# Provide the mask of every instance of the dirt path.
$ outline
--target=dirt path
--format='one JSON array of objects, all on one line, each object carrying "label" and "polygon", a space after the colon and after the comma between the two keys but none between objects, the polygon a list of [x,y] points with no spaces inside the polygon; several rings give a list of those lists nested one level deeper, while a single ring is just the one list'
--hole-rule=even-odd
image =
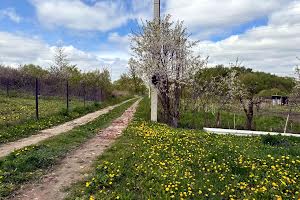
[{"label": "dirt path", "polygon": [[76,127],[84,125],[94,120],[100,116],[105,114],[109,112],[115,108],[131,100],[127,100],[117,105],[107,107],[98,111],[94,112],[73,120],[65,123],[61,125],[56,126],[52,128],[43,130],[38,133],[38,134],[34,135],[12,142],[4,144],[0,146],[0,157],[2,157],[6,156],[12,152],[17,149],[20,149],[27,146],[39,143],[39,142],[49,138],[71,130]]},{"label": "dirt path", "polygon": [[17,199],[28,200],[60,200],[66,197],[67,193],[62,190],[66,187],[71,186],[71,184],[83,179],[84,177],[84,173],[89,171],[92,162],[108,148],[122,132],[128,125],[132,119],[135,112],[137,106],[140,100],[139,100],[124,112],[122,116],[113,121],[111,125],[107,128],[103,130],[96,136],[85,143],[79,148],[63,159],[59,165],[53,169],[53,171],[43,177],[40,183],[30,184],[24,187],[11,198],[15,200]]}]

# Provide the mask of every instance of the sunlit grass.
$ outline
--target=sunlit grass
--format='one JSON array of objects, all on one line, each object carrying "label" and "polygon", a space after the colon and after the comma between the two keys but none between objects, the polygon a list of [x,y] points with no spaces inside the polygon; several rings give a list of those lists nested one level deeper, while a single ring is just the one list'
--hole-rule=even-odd
[{"label": "sunlit grass", "polygon": [[136,117],[136,121],[130,125],[123,135],[110,150],[105,153],[95,164],[95,169],[86,181],[78,184],[72,192],[68,199],[126,199],[299,199],[300,183],[300,140],[292,138],[271,138],[227,136],[215,135],[193,130],[173,129],[165,125],[149,123],[140,119],[146,108],[142,104]]}]

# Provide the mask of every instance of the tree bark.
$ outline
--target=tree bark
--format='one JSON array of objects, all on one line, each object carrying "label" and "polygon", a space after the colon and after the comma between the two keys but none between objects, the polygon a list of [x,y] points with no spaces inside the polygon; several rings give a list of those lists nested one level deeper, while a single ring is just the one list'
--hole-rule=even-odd
[{"label": "tree bark", "polygon": [[246,126],[248,130],[253,130],[253,121],[254,111],[253,109],[254,105],[252,100],[251,100],[248,105],[248,108],[246,116],[247,116],[247,121]]},{"label": "tree bark", "polygon": [[173,107],[172,120],[170,125],[173,127],[177,128],[178,126],[179,116],[180,100],[180,89],[178,84],[176,84],[174,94],[174,103]]},{"label": "tree bark", "polygon": [[218,110],[216,120],[216,127],[219,128],[221,127],[221,114],[220,110]]},{"label": "tree bark", "polygon": [[173,127],[178,127],[179,118],[180,98],[180,93],[181,91],[179,86],[176,86],[175,88],[174,95],[174,99],[171,99],[168,94],[169,93],[160,91],[160,99],[159,99],[162,105],[163,109],[164,122]]}]

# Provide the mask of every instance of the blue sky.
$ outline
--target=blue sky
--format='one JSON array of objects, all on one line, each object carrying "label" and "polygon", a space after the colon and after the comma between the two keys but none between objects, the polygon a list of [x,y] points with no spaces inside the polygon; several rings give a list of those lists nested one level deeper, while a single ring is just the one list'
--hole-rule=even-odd
[{"label": "blue sky", "polygon": [[[137,28],[137,24],[142,20],[152,19],[152,0],[21,0],[0,0],[0,63],[14,66],[27,63],[39,64],[46,68],[50,66],[55,47],[62,44],[72,63],[76,64],[84,71],[104,68],[110,68],[114,80],[122,74],[127,71],[127,62],[130,57],[130,45],[129,33]],[[257,70],[265,71],[281,75],[292,75],[294,67],[297,63],[296,56],[300,56],[300,1],[284,0],[190,0],[162,0],[162,15],[171,14],[174,20],[184,20],[188,29],[192,34],[191,38],[202,41],[194,51],[205,56],[210,55],[210,65],[221,64],[227,64],[234,61],[238,56],[244,64]]]}]

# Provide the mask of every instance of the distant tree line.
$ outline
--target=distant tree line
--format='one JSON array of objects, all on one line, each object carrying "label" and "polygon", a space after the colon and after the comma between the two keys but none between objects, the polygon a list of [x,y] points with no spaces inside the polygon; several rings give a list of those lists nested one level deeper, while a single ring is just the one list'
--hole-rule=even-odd
[{"label": "distant tree line", "polygon": [[145,95],[147,92],[147,88],[144,81],[140,78],[136,68],[135,69],[135,64],[131,58],[128,63],[128,73],[125,73],[121,75],[119,79],[114,82],[113,85],[115,90],[124,91],[126,91],[130,93],[131,94]]},{"label": "distant tree line", "polygon": [[37,65],[31,64],[22,65],[17,68],[15,68],[8,66],[0,65],[0,88],[8,93],[12,90],[23,92],[33,92],[36,83],[34,79],[38,79],[39,83],[39,89],[41,94],[47,96],[60,96],[65,94],[66,82],[70,88],[70,94],[76,96],[83,96],[90,100],[100,100],[112,94],[113,86],[111,80],[109,71],[107,69],[90,71],[91,72],[83,72],[75,65],[71,65],[63,49],[63,48],[58,47],[54,56],[54,61],[50,68],[47,69]]}]

